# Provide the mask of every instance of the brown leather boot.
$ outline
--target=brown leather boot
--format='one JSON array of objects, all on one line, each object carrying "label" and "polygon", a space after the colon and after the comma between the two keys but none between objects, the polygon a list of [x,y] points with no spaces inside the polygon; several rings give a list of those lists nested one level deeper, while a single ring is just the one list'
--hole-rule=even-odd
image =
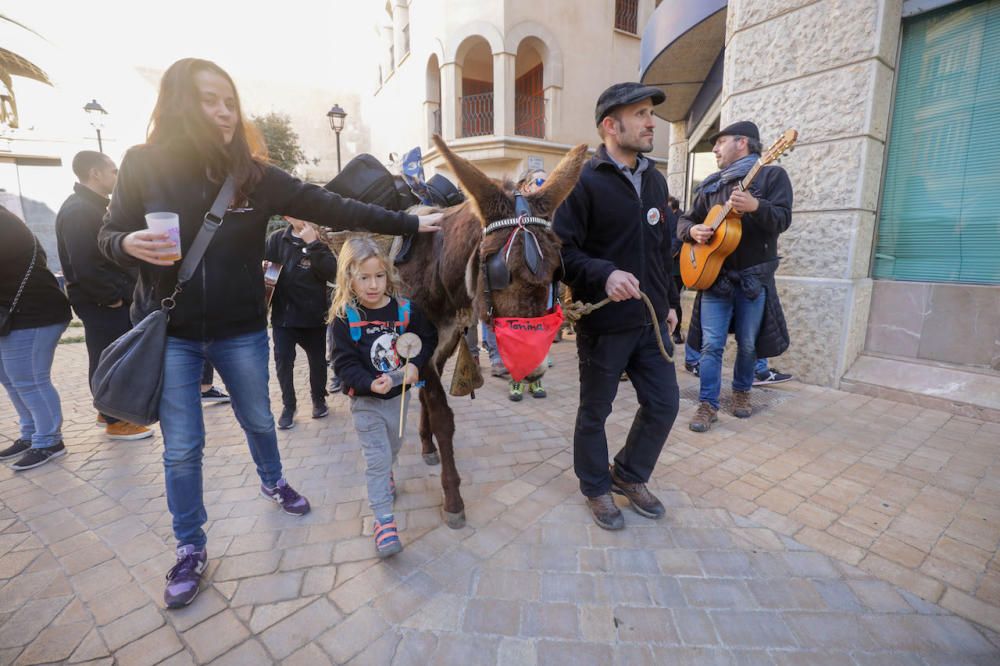
[{"label": "brown leather boot", "polygon": [[702,401],[699,405],[697,412],[689,424],[689,429],[696,432],[706,432],[711,428],[711,424],[717,421],[717,409],[707,402]]},{"label": "brown leather boot", "polygon": [[613,467],[611,472],[612,482],[612,492],[622,495],[628,499],[636,512],[645,517],[653,519],[662,518],[665,514],[665,508],[658,498],[649,491],[645,483],[627,483],[617,475],[616,471]]},{"label": "brown leather boot", "polygon": [[752,407],[750,399],[750,391],[733,391],[733,415],[739,418],[747,418],[751,416],[752,412]]},{"label": "brown leather boot", "polygon": [[602,528],[609,530],[619,530],[624,528],[625,524],[623,516],[621,512],[615,504],[614,500],[610,492],[596,497],[587,497],[587,505],[591,512],[595,523]]}]

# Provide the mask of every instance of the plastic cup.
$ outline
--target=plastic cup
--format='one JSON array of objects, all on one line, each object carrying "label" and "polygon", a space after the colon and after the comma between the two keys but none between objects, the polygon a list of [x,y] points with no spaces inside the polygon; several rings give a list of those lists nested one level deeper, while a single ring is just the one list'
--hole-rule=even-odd
[{"label": "plastic cup", "polygon": [[175,253],[162,257],[168,261],[179,261],[182,257],[180,238],[179,215],[172,212],[153,212],[145,215],[148,228],[155,233],[166,234],[173,243],[175,248]]}]

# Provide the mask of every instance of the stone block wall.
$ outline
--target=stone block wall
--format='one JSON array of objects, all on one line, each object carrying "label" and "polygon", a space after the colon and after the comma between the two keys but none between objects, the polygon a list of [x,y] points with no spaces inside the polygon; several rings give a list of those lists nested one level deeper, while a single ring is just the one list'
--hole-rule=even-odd
[{"label": "stone block wall", "polygon": [[682,121],[670,123],[669,146],[666,177],[669,191],[673,196],[677,197],[683,202],[686,184],[688,145],[686,138],[686,123]]},{"label": "stone block wall", "polygon": [[789,173],[796,191],[792,227],[778,241],[783,263],[778,276],[779,290],[792,337],[792,346],[776,365],[810,383],[835,386],[863,349],[873,286],[868,276],[901,23],[901,0],[731,0],[728,11],[721,125],[747,118],[759,124],[765,148],[789,126],[799,130],[798,146],[780,162]]}]

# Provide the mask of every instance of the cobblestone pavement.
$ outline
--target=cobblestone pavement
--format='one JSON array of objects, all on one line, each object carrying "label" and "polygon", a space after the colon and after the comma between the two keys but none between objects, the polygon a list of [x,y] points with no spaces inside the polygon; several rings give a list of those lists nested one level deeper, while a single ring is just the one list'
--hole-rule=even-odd
[{"label": "cobblestone pavement", "polygon": [[[936,412],[794,383],[755,392],[761,411],[748,421],[723,415],[714,431],[700,436],[685,429],[695,403],[686,400],[651,484],[668,506],[668,517],[655,523],[626,510],[626,531],[606,533],[589,521],[573,475],[570,442],[577,395],[574,347],[566,343],[554,346],[555,366],[546,378],[549,399],[509,403],[504,383],[491,378],[475,400],[456,400],[458,456],[469,526],[454,532],[441,524],[438,468],[424,466],[412,436],[396,472],[404,552],[387,562],[374,561],[360,455],[343,396],[332,398],[330,417],[314,421],[300,414],[296,429],[278,434],[288,479],[312,500],[314,511],[303,519],[286,516],[256,494],[258,481],[241,433],[227,405],[205,408],[209,436],[205,462],[210,564],[201,595],[190,608],[167,613],[162,607],[162,580],[173,559],[161,461],[162,441],[109,442],[95,425],[85,378],[84,345],[60,345],[54,374],[65,406],[67,457],[20,475],[0,466],[0,664],[71,663],[370,664],[910,664],[917,665],[996,664],[1000,659],[1000,636],[996,632],[999,527],[995,426]],[[635,408],[634,394],[625,382],[608,426],[612,441],[623,440]],[[1,400],[0,419],[9,437],[14,420],[8,400]],[[682,390],[690,397],[695,379],[681,373]],[[308,386],[301,371],[296,381],[304,397]]]}]

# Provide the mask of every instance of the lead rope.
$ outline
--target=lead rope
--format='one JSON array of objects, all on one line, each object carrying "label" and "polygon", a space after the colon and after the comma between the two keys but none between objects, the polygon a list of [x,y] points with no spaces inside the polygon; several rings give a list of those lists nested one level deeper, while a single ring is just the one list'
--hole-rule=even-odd
[{"label": "lead rope", "polygon": [[[611,298],[607,298],[597,303],[584,303],[580,301],[576,301],[570,304],[565,308],[564,313],[565,318],[572,323],[576,323],[583,317],[597,310],[611,302]],[[661,354],[669,363],[673,363],[673,356],[667,352],[662,339],[659,325],[655,325],[653,328],[658,345]],[[655,310],[651,302],[645,293],[640,291],[640,294],[647,307],[653,322],[657,322]]]}]

